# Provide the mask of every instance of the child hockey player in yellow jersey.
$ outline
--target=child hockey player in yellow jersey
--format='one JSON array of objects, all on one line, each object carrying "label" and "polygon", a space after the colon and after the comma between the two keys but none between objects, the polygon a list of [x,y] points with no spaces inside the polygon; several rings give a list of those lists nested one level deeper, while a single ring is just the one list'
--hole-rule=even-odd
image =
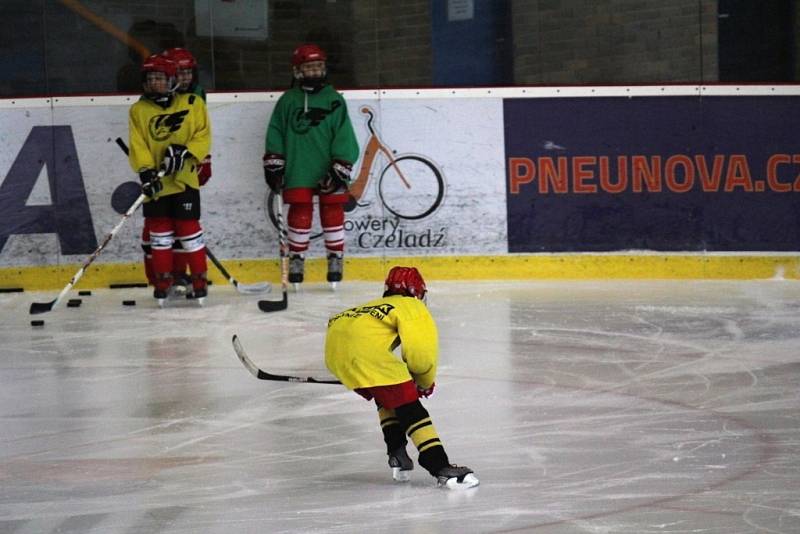
[{"label": "child hockey player in yellow jersey", "polygon": [[[375,399],[394,480],[407,481],[414,464],[406,451],[407,435],[418,449],[420,465],[436,478],[439,485],[451,489],[462,489],[477,486],[480,482],[471,469],[451,464],[429,414],[418,399],[430,396],[434,389],[438,356],[438,337],[436,325],[424,302],[426,285],[417,269],[412,267],[393,267],[387,276],[383,297],[334,315],[329,320],[325,346],[325,359],[328,369],[347,387],[369,400]],[[401,346],[402,359],[392,352]]]},{"label": "child hockey player in yellow jersey", "polygon": [[[194,297],[202,304],[207,294],[207,270],[204,240],[200,223],[199,162],[210,150],[210,128],[205,102],[196,95],[175,93],[177,68],[176,63],[161,53],[146,58],[142,66],[144,97],[131,106],[129,114],[129,161],[132,168],[138,173],[148,199],[142,206],[150,236],[154,289],[154,296],[162,306],[173,283],[173,267],[172,248],[176,235],[181,240],[191,273]],[[158,174],[163,171],[163,180]]]}]

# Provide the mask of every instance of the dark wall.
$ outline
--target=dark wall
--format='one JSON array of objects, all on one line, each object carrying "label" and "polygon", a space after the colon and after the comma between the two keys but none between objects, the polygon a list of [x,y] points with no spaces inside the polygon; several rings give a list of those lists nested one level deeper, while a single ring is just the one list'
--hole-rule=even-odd
[{"label": "dark wall", "polygon": [[87,13],[131,36],[142,47],[154,51],[180,43],[192,50],[199,60],[202,84],[209,90],[281,90],[290,84],[290,53],[299,43],[314,41],[328,51],[330,80],[339,88],[462,86],[481,85],[546,85],[745,81],[753,82],[796,81],[798,74],[796,33],[800,20],[794,0],[671,0],[473,0],[474,16],[466,21],[447,20],[448,0],[406,0],[398,3],[381,0],[266,0],[269,36],[265,39],[198,36],[194,0],[84,0],[76,4],[88,11],[82,14],[56,0],[5,0],[0,3],[0,96],[125,92],[138,91],[140,51],[91,21]]}]

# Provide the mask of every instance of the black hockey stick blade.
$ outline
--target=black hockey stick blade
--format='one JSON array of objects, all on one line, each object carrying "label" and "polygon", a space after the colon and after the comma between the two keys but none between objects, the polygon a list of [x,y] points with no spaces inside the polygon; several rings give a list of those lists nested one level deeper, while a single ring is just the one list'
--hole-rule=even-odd
[{"label": "black hockey stick blade", "polygon": [[272,312],[284,310],[288,308],[288,297],[286,288],[284,286],[282,294],[282,300],[279,301],[261,300],[258,301],[258,306],[261,311],[266,312]]},{"label": "black hockey stick blade", "polygon": [[39,302],[34,302],[30,304],[29,314],[39,314],[51,311],[53,307],[58,299],[53,300],[45,303]]},{"label": "black hockey stick blade", "polygon": [[316,379],[312,377],[302,377],[272,374],[264,371],[257,367],[247,355],[237,335],[233,335],[232,342],[237,356],[243,365],[257,378],[261,380],[280,381],[303,383],[330,384],[337,384],[341,385],[341,382],[337,380],[326,380]]}]

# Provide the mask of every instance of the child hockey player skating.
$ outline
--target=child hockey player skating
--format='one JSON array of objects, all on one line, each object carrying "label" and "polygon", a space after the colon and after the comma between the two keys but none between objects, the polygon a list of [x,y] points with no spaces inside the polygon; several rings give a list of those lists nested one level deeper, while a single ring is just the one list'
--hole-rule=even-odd
[{"label": "child hockey player skating", "polygon": [[[451,464],[429,414],[420,402],[420,397],[429,397],[434,389],[438,356],[438,337],[436,325],[425,303],[426,285],[417,269],[412,267],[393,267],[386,277],[384,296],[332,316],[329,321],[325,345],[325,359],[328,369],[347,387],[367,399],[375,401],[394,479],[398,481],[407,481],[414,464],[406,451],[408,435],[419,452],[418,463],[437,479],[438,485],[451,489],[463,489],[477,486],[480,482],[471,469]],[[391,352],[400,345],[402,359]]]}]

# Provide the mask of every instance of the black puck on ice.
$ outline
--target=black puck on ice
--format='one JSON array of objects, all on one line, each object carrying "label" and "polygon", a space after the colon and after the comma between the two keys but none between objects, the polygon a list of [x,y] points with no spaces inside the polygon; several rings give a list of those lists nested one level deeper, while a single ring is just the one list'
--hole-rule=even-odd
[{"label": "black puck on ice", "polygon": [[78,292],[79,296],[91,296],[92,294],[91,290],[82,290]]},{"label": "black puck on ice", "polygon": [[31,326],[44,326],[45,322],[44,320],[31,320],[30,322]]},{"label": "black puck on ice", "polygon": [[67,303],[67,307],[80,307],[82,300],[80,299],[69,299]]},{"label": "black puck on ice", "polygon": [[122,303],[125,306],[134,306],[136,305],[136,301],[134,300],[123,300]]}]

